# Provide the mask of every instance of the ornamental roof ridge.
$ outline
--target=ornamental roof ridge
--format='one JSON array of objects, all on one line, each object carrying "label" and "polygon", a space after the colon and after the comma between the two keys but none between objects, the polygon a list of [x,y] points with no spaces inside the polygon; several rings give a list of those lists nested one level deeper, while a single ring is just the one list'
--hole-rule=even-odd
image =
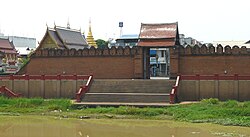
[{"label": "ornamental roof ridge", "polygon": [[55,26],[54,30],[55,29],[61,29],[69,31],[80,32],[81,34],[81,31],[76,29],[69,28],[60,26]]}]

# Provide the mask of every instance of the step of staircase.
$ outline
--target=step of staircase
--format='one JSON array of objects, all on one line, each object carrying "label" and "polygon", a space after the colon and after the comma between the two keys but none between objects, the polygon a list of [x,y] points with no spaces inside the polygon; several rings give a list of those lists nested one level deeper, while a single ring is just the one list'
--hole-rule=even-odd
[{"label": "step of staircase", "polygon": [[165,93],[145,93],[86,93],[82,101],[85,102],[124,102],[129,102],[140,103],[138,102],[145,103],[160,103],[169,102],[169,94]]},{"label": "step of staircase", "polygon": [[128,79],[123,80],[117,79],[119,80],[94,80],[94,82],[92,84],[90,92],[94,92],[99,93],[104,92],[102,93],[119,92],[138,93],[167,93],[171,91],[172,87],[175,83],[175,80],[133,80],[126,80]]},{"label": "step of staircase", "polygon": [[112,106],[113,107],[127,106],[140,107],[165,107],[173,105],[174,104],[164,103],[128,103],[124,102],[126,103],[122,102],[74,102],[74,105],[77,106],[82,106],[95,107],[99,106],[108,107]]},{"label": "step of staircase", "polygon": [[168,103],[169,101],[169,95],[172,89],[172,87],[175,83],[175,80],[150,80],[134,79],[136,80],[128,79],[95,79],[92,84],[89,91],[83,96],[82,101],[83,103],[94,102],[98,103],[107,102],[111,102],[128,103]]}]

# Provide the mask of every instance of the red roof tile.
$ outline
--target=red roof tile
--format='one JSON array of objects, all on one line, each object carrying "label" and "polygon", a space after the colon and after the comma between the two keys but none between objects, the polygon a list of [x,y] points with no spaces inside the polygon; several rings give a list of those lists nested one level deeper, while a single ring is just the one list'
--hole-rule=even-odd
[{"label": "red roof tile", "polygon": [[178,24],[177,22],[175,23],[170,23],[154,24],[143,24],[142,22],[141,27],[139,38],[140,39],[153,39],[157,38],[155,39],[164,38],[175,38],[177,34],[178,29],[176,28],[178,28]]},{"label": "red roof tile", "polygon": [[175,45],[175,41],[173,40],[142,40],[144,41],[140,41],[138,42],[138,46],[155,47],[165,47],[174,46]]},{"label": "red roof tile", "polygon": [[6,53],[17,54],[17,52],[14,47],[13,47],[9,41],[9,39],[1,39],[0,37],[0,51]]},{"label": "red roof tile", "polygon": [[1,39],[0,37],[0,49],[13,49],[13,48],[10,43],[8,39]]},{"label": "red roof tile", "polygon": [[5,53],[12,54],[17,54],[17,51],[12,49],[0,49],[0,51]]}]

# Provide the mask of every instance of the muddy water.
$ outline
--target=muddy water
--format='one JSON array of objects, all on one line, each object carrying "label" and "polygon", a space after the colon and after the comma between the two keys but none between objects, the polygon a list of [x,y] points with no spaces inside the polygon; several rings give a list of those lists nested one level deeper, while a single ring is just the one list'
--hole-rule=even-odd
[{"label": "muddy water", "polygon": [[0,116],[0,137],[220,137],[218,136],[225,137],[250,137],[250,128],[246,127],[239,127],[223,126],[211,124],[194,124],[179,122],[160,120],[110,120],[90,119],[86,120],[68,119],[64,119],[49,117],[28,117],[18,116],[16,117]]}]

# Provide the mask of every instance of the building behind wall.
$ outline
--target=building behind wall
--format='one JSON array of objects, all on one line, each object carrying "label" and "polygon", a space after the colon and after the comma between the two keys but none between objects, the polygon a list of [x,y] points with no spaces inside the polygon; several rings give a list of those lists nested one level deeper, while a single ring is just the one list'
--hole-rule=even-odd
[{"label": "building behind wall", "polygon": [[1,59],[0,64],[0,72],[1,74],[10,73],[14,73],[18,71],[17,60],[17,55],[18,55],[17,51],[14,46],[12,41],[11,43],[10,40],[5,38],[0,38],[0,61]]},{"label": "building behind wall", "polygon": [[15,48],[20,56],[22,57],[26,57],[30,52],[35,50],[36,48],[36,39],[34,38],[23,37],[15,36],[9,36],[9,38],[12,42],[13,40],[13,46],[14,44]]},{"label": "building behind wall", "polygon": [[227,46],[227,45],[231,47],[236,46],[236,45],[240,47],[245,46],[248,48],[250,47],[247,43],[246,41],[242,40],[234,41],[236,40],[232,40],[230,41],[213,41],[212,45],[213,44],[214,45],[219,45],[219,44],[223,46],[223,47]]},{"label": "building behind wall", "polygon": [[116,39],[116,43],[115,46],[122,46],[123,47],[127,46],[134,47],[132,46],[137,46],[138,42],[138,35],[136,34],[131,34],[129,35],[122,35],[120,38]]},{"label": "building behind wall", "polygon": [[37,39],[28,37],[16,36],[4,36],[4,34],[2,34],[1,33],[0,38],[6,39],[10,39],[8,40],[13,43],[14,46],[17,51],[19,56],[26,57],[30,52],[35,50],[36,48],[36,40]]},{"label": "building behind wall", "polygon": [[54,28],[51,28],[47,27],[46,32],[37,49],[39,50],[42,49],[77,49],[75,50],[82,49],[88,47],[87,41],[81,33],[81,31],[79,30],[72,29],[68,27],[66,28],[64,27],[54,26]]},{"label": "building behind wall", "polygon": [[185,35],[183,34],[181,34],[179,35],[180,39],[180,45],[183,45],[184,47],[188,45],[192,46],[199,45],[197,46],[202,46],[202,42],[199,41],[191,37],[185,37]]},{"label": "building behind wall", "polygon": [[150,76],[153,77],[165,76],[169,76],[169,65],[170,63],[168,58],[169,52],[170,51],[166,48],[150,48]]}]

